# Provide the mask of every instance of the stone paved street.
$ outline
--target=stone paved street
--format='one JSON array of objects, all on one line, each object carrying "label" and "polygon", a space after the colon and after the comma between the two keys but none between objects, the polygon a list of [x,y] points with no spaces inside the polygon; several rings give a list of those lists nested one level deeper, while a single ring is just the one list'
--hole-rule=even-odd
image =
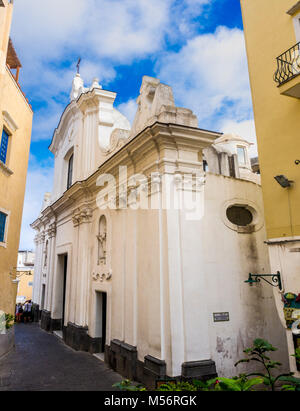
[{"label": "stone paved street", "polygon": [[66,346],[59,338],[40,329],[38,324],[19,324],[15,326],[16,340],[16,349],[0,360],[0,391],[11,391],[15,390],[28,391],[52,391],[56,390],[63,391],[102,391],[113,390],[112,385],[116,382],[121,381],[122,377],[108,368],[105,364],[93,356],[87,353],[77,352]]}]

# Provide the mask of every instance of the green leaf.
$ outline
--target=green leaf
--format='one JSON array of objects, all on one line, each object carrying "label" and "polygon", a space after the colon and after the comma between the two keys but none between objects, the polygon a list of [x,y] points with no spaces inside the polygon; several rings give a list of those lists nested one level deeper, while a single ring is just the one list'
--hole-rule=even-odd
[{"label": "green leaf", "polygon": [[218,379],[219,378],[213,378],[215,379],[211,379],[207,381],[206,382],[207,386],[209,387],[215,384]]},{"label": "green leaf", "polygon": [[288,382],[290,382],[298,385],[299,384],[300,386],[300,378],[295,377],[291,376],[285,376],[283,375],[278,378],[279,381]]},{"label": "green leaf", "polygon": [[248,377],[253,376],[260,376],[264,378],[265,376],[266,378],[266,375],[262,373],[257,373],[259,372],[255,373],[251,373],[245,375]]},{"label": "green leaf", "polygon": [[253,386],[263,384],[264,381],[263,378],[256,377],[258,378],[254,378],[248,381],[244,384],[243,391],[249,391]]},{"label": "green leaf", "polygon": [[274,347],[267,341],[259,338],[254,340],[254,347],[260,351],[262,352],[269,351],[275,351],[278,349]]},{"label": "green leaf", "polygon": [[294,386],[289,385],[285,385],[281,387],[281,391],[296,391],[296,387]]},{"label": "green leaf", "polygon": [[227,391],[242,391],[241,387],[239,383],[231,379],[227,378],[218,378],[218,382],[217,385],[219,385],[222,390]]},{"label": "green leaf", "polygon": [[285,377],[290,377],[294,375],[294,373],[289,373],[285,374],[281,374],[276,377],[275,380],[276,381],[280,380],[281,381],[285,381]]}]

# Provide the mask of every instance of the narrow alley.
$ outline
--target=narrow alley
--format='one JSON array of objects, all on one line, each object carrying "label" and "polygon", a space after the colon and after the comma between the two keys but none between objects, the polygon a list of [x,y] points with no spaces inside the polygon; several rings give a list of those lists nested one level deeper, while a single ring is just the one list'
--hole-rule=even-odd
[{"label": "narrow alley", "polygon": [[77,352],[65,345],[59,338],[40,329],[37,323],[31,324],[18,324],[15,328],[16,346],[14,350],[0,360],[0,391],[103,391],[114,390],[111,385],[122,380],[120,376],[111,370],[102,362],[90,354],[81,352]]}]

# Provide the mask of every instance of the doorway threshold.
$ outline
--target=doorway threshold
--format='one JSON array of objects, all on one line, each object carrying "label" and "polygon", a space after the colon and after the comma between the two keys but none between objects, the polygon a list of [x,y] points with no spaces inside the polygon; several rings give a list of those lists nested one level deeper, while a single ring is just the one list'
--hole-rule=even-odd
[{"label": "doorway threshold", "polygon": [[98,359],[103,362],[105,361],[104,357],[104,353],[96,353],[92,355]]},{"label": "doorway threshold", "polygon": [[56,335],[58,338],[63,339],[63,332],[61,331],[55,331],[53,332],[55,336]]}]

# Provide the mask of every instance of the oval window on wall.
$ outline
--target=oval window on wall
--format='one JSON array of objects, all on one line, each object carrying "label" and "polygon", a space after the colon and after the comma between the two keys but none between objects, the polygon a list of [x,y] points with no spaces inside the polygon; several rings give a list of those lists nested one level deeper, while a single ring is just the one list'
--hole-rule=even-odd
[{"label": "oval window on wall", "polygon": [[253,221],[253,216],[250,210],[245,207],[241,206],[232,206],[227,209],[226,214],[229,221],[233,224],[239,226],[245,226],[243,227],[250,225]]}]

